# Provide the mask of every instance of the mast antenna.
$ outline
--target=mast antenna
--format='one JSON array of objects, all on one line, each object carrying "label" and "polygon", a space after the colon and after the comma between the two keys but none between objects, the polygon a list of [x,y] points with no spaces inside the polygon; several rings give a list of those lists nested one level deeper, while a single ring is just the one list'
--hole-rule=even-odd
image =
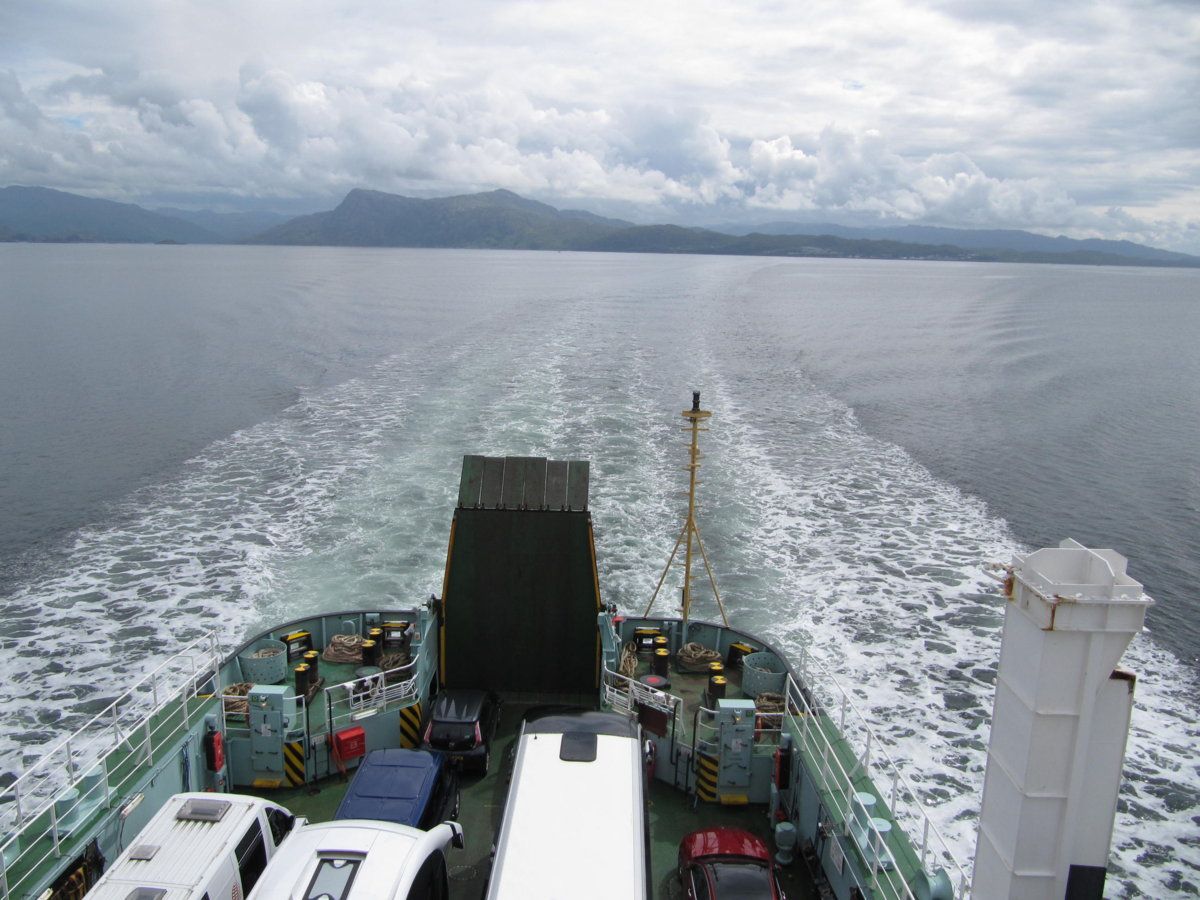
[{"label": "mast antenna", "polygon": [[691,591],[693,547],[698,546],[724,625],[728,626],[728,620],[695,518],[697,476],[700,465],[700,453],[698,445],[698,435],[702,429],[700,424],[712,416],[711,412],[700,408],[700,391],[692,391],[692,409],[682,411],[682,416],[688,421],[691,432],[688,503],[687,517],[645,612],[642,617],[648,617],[681,545],[686,541],[684,557],[684,580],[682,596],[682,614],[685,630],[688,622],[692,597]]}]

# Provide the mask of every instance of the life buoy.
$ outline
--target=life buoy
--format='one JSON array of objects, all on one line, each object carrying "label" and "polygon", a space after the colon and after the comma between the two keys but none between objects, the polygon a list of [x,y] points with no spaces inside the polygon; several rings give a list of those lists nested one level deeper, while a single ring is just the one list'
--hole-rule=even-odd
[{"label": "life buoy", "polygon": [[773,771],[773,782],[781,792],[790,786],[791,776],[791,754],[790,747],[786,750],[782,746],[774,752]]},{"label": "life buoy", "polygon": [[764,740],[771,727],[771,722],[768,716],[763,714],[759,714],[755,716],[755,728],[753,738],[755,742],[760,742]]},{"label": "life buoy", "polygon": [[222,733],[213,729],[204,736],[204,751],[206,767],[210,772],[220,772],[224,767],[225,759]]}]

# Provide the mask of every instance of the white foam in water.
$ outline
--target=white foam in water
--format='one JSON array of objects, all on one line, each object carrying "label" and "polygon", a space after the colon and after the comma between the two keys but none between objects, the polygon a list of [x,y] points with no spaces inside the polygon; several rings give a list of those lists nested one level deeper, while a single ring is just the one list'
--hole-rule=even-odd
[{"label": "white foam in water", "polygon": [[[725,491],[707,519],[738,546],[723,550],[723,598],[735,621],[751,626],[794,655],[806,645],[836,671],[873,721],[893,757],[904,764],[911,781],[925,794],[933,819],[967,867],[973,857],[1003,604],[983,565],[989,561],[1008,562],[1019,546],[980,502],[937,480],[899,449],[863,434],[849,409],[805,384],[796,403],[764,416],[758,392],[741,401],[714,372],[706,381],[718,387],[705,406],[721,410],[709,440],[708,496]],[[1166,896],[1197,877],[1197,765],[1192,751],[1200,737],[1195,714],[1196,681],[1186,669],[1142,635],[1125,658],[1140,677],[1118,817],[1108,891],[1115,896]],[[742,522],[743,533],[730,534],[729,522]]]},{"label": "white foam in water", "polygon": [[[9,770],[119,692],[121,684],[206,627],[220,628],[227,649],[257,626],[321,609],[397,602],[413,606],[439,590],[462,454],[535,455],[592,460],[591,498],[605,600],[641,613],[681,526],[687,438],[679,416],[696,384],[715,417],[703,443],[701,528],[733,620],[795,654],[806,645],[831,665],[874,720],[891,753],[928,797],[931,815],[966,864],[973,853],[1001,611],[1000,597],[982,567],[1022,549],[983,504],[936,479],[900,449],[864,434],[849,408],[816,390],[799,371],[755,373],[755,363],[700,337],[712,323],[697,322],[692,342],[664,338],[667,328],[618,297],[610,304],[545,304],[511,331],[537,339],[498,341],[488,333],[452,334],[436,346],[405,349],[363,377],[303,400],[280,417],[210,446],[174,479],[131,497],[109,522],[78,532],[72,545],[39,561],[37,574],[4,590],[10,625],[0,658],[0,703],[5,719],[0,754]],[[1125,659],[1140,675],[1109,889],[1114,895],[1160,897],[1198,883],[1196,683],[1186,670],[1143,636]],[[677,580],[658,600],[660,611],[677,606]],[[663,309],[662,318],[682,317],[686,303]],[[702,598],[696,616],[715,618]]]}]

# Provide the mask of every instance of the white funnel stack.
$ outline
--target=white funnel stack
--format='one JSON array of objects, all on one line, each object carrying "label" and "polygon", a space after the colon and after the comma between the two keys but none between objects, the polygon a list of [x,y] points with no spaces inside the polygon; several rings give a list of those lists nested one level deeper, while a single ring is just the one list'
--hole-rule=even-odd
[{"label": "white funnel stack", "polygon": [[1101,900],[1132,704],[1134,675],[1114,669],[1131,639],[1142,627],[1149,600],[1139,583],[1125,575],[1126,559],[1111,550],[1091,550],[1070,539],[1059,546],[1015,558],[1004,625],[971,896],[975,900],[996,898]]}]

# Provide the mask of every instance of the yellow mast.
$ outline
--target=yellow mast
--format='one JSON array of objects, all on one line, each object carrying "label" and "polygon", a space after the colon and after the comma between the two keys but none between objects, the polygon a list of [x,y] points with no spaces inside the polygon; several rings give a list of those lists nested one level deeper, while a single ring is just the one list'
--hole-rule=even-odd
[{"label": "yellow mast", "polygon": [[695,518],[697,475],[700,465],[700,454],[698,446],[698,435],[701,430],[700,423],[712,416],[711,412],[700,408],[700,392],[693,391],[691,410],[684,410],[681,415],[689,421],[691,432],[689,475],[688,510],[686,520],[643,616],[648,617],[656,599],[677,554],[680,544],[687,540],[684,559],[684,577],[682,611],[685,628],[689,618],[691,599],[691,572],[693,553],[693,537],[699,549],[724,624],[729,625],[717,586]]}]

